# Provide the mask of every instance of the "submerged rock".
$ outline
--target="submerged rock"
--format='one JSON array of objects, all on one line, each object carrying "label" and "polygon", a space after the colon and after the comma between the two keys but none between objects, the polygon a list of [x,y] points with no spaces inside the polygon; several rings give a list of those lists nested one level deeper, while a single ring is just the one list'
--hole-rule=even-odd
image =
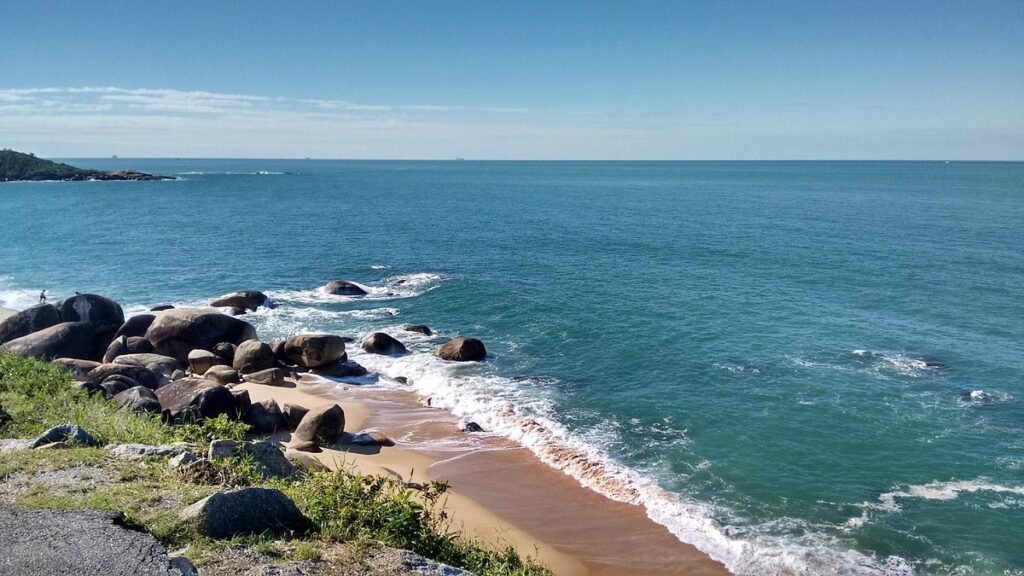
[{"label": "submerged rock", "polygon": [[261,306],[267,306],[270,302],[269,298],[262,292],[254,290],[243,290],[223,295],[211,302],[211,306],[218,307],[237,308],[243,311],[255,311]]},{"label": "submerged rock", "polygon": [[433,334],[431,330],[428,326],[419,324],[408,324],[403,327],[403,330],[410,332],[418,333],[429,336]]},{"label": "submerged rock", "polygon": [[340,295],[357,296],[366,295],[367,293],[364,289],[352,282],[338,279],[336,280],[332,280],[324,286],[323,290],[329,294],[336,295]]},{"label": "submerged rock", "polygon": [[365,367],[353,361],[346,361],[344,362],[338,362],[316,368],[312,370],[314,374],[331,378],[343,378],[365,376],[368,372]]}]

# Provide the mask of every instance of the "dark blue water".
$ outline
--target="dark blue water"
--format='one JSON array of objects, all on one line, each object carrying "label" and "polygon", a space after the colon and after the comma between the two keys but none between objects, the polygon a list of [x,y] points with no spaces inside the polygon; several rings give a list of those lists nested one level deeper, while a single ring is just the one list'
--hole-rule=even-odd
[{"label": "dark blue water", "polygon": [[[183,176],[172,182],[7,184],[0,186],[0,306],[26,306],[46,287],[53,298],[83,290],[111,295],[134,311],[158,302],[202,303],[214,295],[244,287],[265,290],[280,306],[249,316],[266,339],[309,329],[359,335],[384,328],[406,341],[417,353],[399,360],[352,355],[381,374],[410,376],[411,387],[450,409],[531,446],[545,461],[614,497],[645,505],[653,518],[743,573],[828,573],[1020,574],[1024,568],[1024,171],[1022,163],[568,163],[92,160],[76,163],[95,168],[127,168]],[[483,338],[492,354],[486,366],[452,367],[429,356],[436,343],[397,330],[404,322],[427,323],[445,335],[465,334]],[[333,298],[315,290],[331,278],[352,279],[373,289],[368,299]],[[597,469],[559,460],[565,449],[587,454]]]}]

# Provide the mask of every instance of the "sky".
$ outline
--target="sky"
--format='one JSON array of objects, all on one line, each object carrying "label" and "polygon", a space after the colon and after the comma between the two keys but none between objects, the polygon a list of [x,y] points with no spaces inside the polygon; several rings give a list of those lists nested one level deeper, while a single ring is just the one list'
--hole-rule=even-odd
[{"label": "sky", "polygon": [[620,1],[299,1],[279,2],[0,0],[0,146],[56,157],[392,158],[689,160],[698,159],[930,159],[1024,160],[1024,0],[916,1]]}]

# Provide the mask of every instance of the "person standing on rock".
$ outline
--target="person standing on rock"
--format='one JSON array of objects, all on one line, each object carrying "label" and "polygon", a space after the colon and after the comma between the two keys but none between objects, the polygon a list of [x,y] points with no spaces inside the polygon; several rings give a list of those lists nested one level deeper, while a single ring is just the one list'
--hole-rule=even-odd
[{"label": "person standing on rock", "polygon": [[46,294],[47,290],[45,289],[40,293],[40,297],[39,302],[41,303],[45,303],[47,299]]}]

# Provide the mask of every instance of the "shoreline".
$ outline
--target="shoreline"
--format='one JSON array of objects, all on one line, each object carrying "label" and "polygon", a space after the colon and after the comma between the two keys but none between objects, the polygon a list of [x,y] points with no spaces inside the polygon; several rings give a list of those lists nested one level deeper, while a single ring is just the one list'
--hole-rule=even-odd
[{"label": "shoreline", "polygon": [[[496,545],[513,545],[521,554],[535,556],[560,576],[610,576],[624,574],[722,576],[730,574],[724,566],[693,546],[680,541],[666,528],[649,519],[642,507],[613,500],[579,484],[575,479],[545,464],[529,450],[504,438],[460,432],[457,417],[444,410],[421,405],[415,393],[364,387],[309,377],[278,387],[247,383],[238,385],[256,402],[266,399],[307,406],[338,402],[346,413],[345,431],[351,434],[366,429],[376,430],[395,440],[396,446],[368,447],[340,444],[316,454],[287,450],[288,456],[310,456],[331,468],[350,467],[363,474],[382,474],[413,482],[444,480],[450,484],[446,507],[453,517],[453,528],[462,528],[468,535]],[[288,445],[288,432],[271,437]]]}]

